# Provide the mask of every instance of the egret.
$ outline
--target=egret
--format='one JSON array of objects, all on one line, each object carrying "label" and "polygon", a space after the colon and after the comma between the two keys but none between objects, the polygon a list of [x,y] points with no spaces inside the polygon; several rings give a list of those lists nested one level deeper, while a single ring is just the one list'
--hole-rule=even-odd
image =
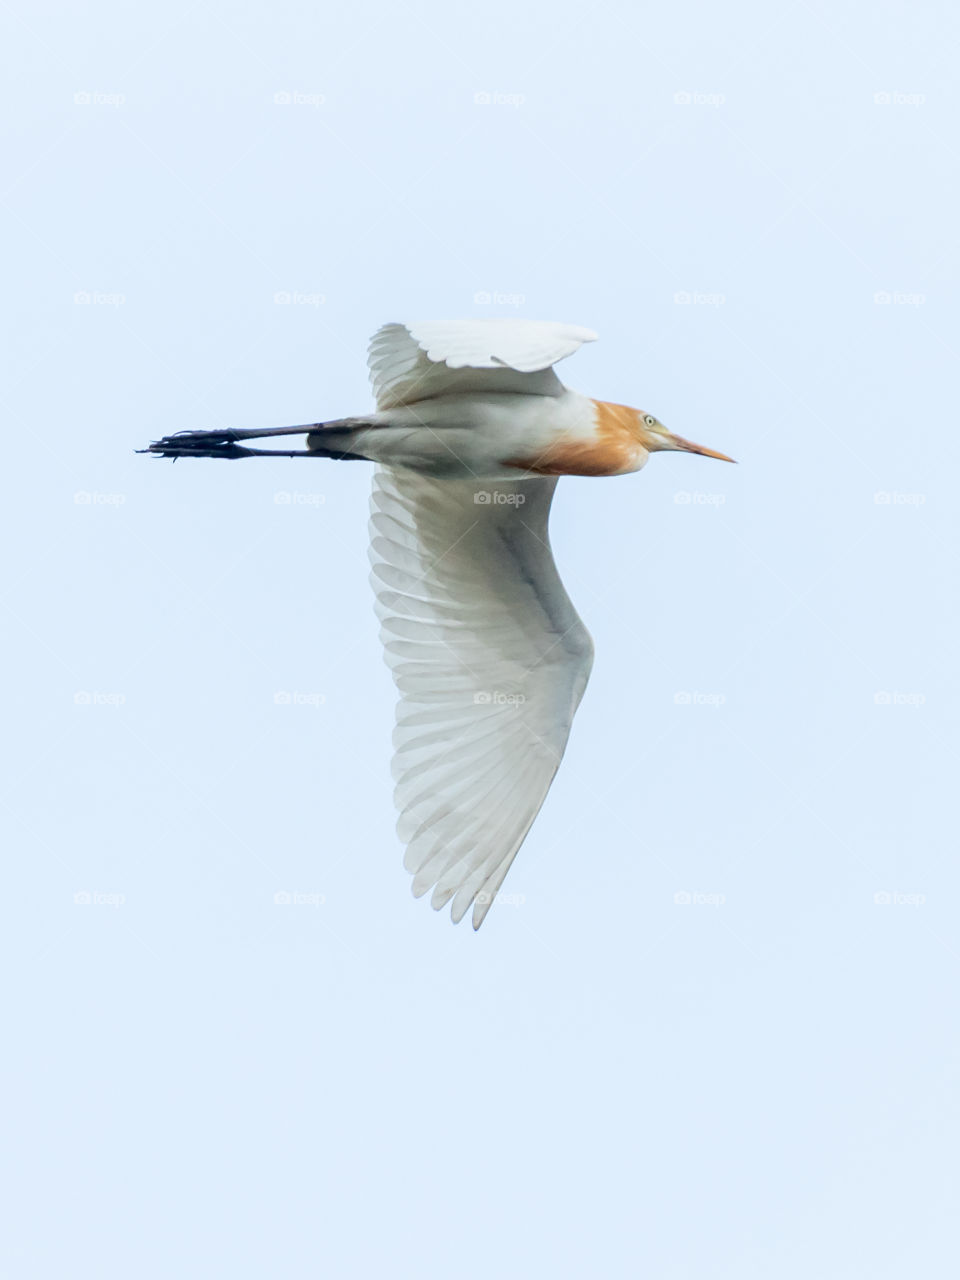
[{"label": "egret", "polygon": [[[553,560],[548,535],[548,514],[560,475],[613,476],[639,471],[654,451],[675,450],[731,461],[727,456],[674,435],[651,413],[581,395],[560,383],[553,366],[598,336],[587,328],[518,318],[383,325],[370,342],[368,362],[377,411],[333,421],[264,430],[187,431],[165,437],[143,450],[166,458],[296,456],[376,462],[370,513],[371,574],[385,655],[398,691],[393,763],[398,829],[416,897],[432,889],[431,905],[439,910],[452,899],[451,918],[458,923],[471,906],[474,930],[481,925],[548,792],[558,767],[592,666],[593,642],[564,589]],[[305,450],[250,448],[240,441],[305,433]]]}]

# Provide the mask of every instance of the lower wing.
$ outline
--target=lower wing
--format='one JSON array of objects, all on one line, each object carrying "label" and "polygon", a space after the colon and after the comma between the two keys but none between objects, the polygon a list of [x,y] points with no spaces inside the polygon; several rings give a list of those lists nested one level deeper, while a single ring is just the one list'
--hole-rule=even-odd
[{"label": "lower wing", "polygon": [[393,763],[400,832],[417,897],[433,888],[432,905],[439,910],[452,898],[452,919],[458,923],[473,902],[473,926],[478,929],[542,804],[561,759],[592,662],[592,642],[561,584],[548,543],[547,524],[556,478],[537,478],[503,482],[433,479],[405,471],[379,468],[375,477],[370,517],[372,577],[385,652],[399,692]]}]

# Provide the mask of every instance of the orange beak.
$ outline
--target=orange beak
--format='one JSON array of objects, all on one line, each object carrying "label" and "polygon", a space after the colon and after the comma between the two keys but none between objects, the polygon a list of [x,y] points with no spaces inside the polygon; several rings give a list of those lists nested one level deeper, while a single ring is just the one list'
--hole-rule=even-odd
[{"label": "orange beak", "polygon": [[722,453],[671,434],[671,443],[669,447],[675,450],[685,451],[733,463],[737,461]]}]

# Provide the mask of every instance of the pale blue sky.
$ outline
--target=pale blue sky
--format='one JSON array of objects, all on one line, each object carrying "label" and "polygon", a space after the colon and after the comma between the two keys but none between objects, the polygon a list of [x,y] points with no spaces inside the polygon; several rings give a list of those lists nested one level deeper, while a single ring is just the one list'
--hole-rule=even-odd
[{"label": "pale blue sky", "polygon": [[[653,1277],[659,1280],[854,1280],[956,1274],[957,1026],[957,215],[956,10],[945,4],[487,4],[466,9],[440,3],[69,5],[14,0],[2,17],[5,491],[10,752],[3,772],[8,1192],[4,1274],[20,1277]],[[132,451],[176,428],[284,425],[365,410],[367,336],[387,320],[496,314],[572,321],[602,334],[562,370],[572,387],[656,413],[672,430],[738,457],[740,466],[664,454],[633,478],[563,481],[552,520],[558,565],[598,648],[595,667],[557,783],[504,887],[519,902],[495,907],[479,935],[412,899],[394,831],[388,751],[394,704],[366,582],[367,467],[309,460],[165,464]]]}]

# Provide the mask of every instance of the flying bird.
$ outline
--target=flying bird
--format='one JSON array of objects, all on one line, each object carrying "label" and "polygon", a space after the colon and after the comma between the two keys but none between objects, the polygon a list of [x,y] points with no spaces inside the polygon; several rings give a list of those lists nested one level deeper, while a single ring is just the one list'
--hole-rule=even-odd
[{"label": "flying bird", "polygon": [[[371,576],[385,653],[399,694],[392,761],[399,832],[416,897],[431,890],[434,909],[450,903],[454,923],[472,906],[472,927],[479,928],[542,804],[559,765],[592,666],[593,642],[563,587],[549,547],[548,515],[559,476],[616,476],[641,470],[652,452],[675,450],[731,461],[727,456],[674,435],[651,413],[579,394],[563,386],[553,367],[598,335],[583,327],[513,318],[383,325],[370,342],[368,362],[377,411],[328,422],[261,430],[188,431],[165,437],[143,450],[166,458],[292,456],[376,462],[370,513]],[[305,433],[305,450],[250,448],[240,441]]]}]

